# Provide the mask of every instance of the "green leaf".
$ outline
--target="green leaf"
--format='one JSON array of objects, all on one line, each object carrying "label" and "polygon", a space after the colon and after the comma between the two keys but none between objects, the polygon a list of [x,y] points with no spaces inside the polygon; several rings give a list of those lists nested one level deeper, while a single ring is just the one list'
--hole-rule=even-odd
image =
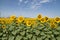
[{"label": "green leaf", "polygon": [[47,35],[47,38],[51,38],[51,36],[49,35]]},{"label": "green leaf", "polygon": [[35,31],[36,35],[39,35],[41,33],[39,32],[41,31],[37,30]]},{"label": "green leaf", "polygon": [[42,40],[42,38],[37,37],[37,40]]},{"label": "green leaf", "polygon": [[60,31],[60,27],[55,28]]},{"label": "green leaf", "polygon": [[7,40],[14,40],[14,36],[9,36],[9,39]]},{"label": "green leaf", "polygon": [[51,37],[54,38],[54,35],[52,33]]},{"label": "green leaf", "polygon": [[0,24],[0,28],[2,25],[3,24]]},{"label": "green leaf", "polygon": [[26,32],[29,32],[29,30],[26,30]]},{"label": "green leaf", "polygon": [[59,34],[60,34],[59,32],[55,31],[54,30],[54,34],[58,35]]},{"label": "green leaf", "polygon": [[18,35],[15,40],[21,40],[22,38],[23,37]]},{"label": "green leaf", "polygon": [[4,33],[8,30],[4,29],[3,32]]},{"label": "green leaf", "polygon": [[52,34],[52,31],[48,31],[50,32],[44,32],[47,34]]},{"label": "green leaf", "polygon": [[47,31],[48,31],[48,28],[45,28],[42,30]]},{"label": "green leaf", "polygon": [[45,40],[50,40],[47,38],[45,38]]},{"label": "green leaf", "polygon": [[4,35],[2,34],[4,33],[0,33],[0,36]]},{"label": "green leaf", "polygon": [[15,26],[10,26],[9,29],[11,32],[13,30]]},{"label": "green leaf", "polygon": [[33,36],[32,40],[36,40],[36,36]]},{"label": "green leaf", "polygon": [[56,40],[56,38],[52,38],[52,40]]},{"label": "green leaf", "polygon": [[25,31],[19,33],[23,36],[25,35]]},{"label": "green leaf", "polygon": [[43,39],[47,38],[46,37],[46,35],[40,37]]},{"label": "green leaf", "polygon": [[45,35],[45,33],[43,32],[41,32],[40,35]]},{"label": "green leaf", "polygon": [[28,38],[26,37],[22,38],[25,40],[28,40]]},{"label": "green leaf", "polygon": [[3,36],[6,36],[6,34],[3,34]]},{"label": "green leaf", "polygon": [[45,27],[39,27],[41,26],[37,27],[38,30],[41,30]]},{"label": "green leaf", "polygon": [[7,40],[7,37],[2,37],[2,40]]},{"label": "green leaf", "polygon": [[19,30],[21,29],[18,29],[14,31],[18,32],[21,31]]},{"label": "green leaf", "polygon": [[19,29],[21,30],[25,27],[20,26]]},{"label": "green leaf", "polygon": [[12,31],[12,34],[15,35],[16,35],[17,31]]},{"label": "green leaf", "polygon": [[27,38],[31,38],[32,36],[32,34],[28,34],[27,37]]},{"label": "green leaf", "polygon": [[57,40],[60,40],[60,37],[56,37]]}]

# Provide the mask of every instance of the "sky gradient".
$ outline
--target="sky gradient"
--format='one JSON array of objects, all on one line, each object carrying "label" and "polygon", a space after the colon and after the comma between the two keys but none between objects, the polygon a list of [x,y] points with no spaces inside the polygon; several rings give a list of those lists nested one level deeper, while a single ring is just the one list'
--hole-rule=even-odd
[{"label": "sky gradient", "polygon": [[46,16],[52,17],[59,16],[60,18],[60,0],[0,0],[0,12],[2,17],[7,17],[11,15],[21,16],[28,17],[35,17],[39,14],[43,14],[41,15]]}]

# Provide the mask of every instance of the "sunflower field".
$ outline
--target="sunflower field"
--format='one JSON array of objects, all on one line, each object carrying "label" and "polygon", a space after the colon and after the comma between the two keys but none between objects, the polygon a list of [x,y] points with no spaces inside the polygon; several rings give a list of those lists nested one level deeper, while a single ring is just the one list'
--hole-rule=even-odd
[{"label": "sunflower field", "polygon": [[0,17],[0,40],[60,40],[60,17],[58,17],[50,18],[46,16],[44,17],[40,14],[35,18],[28,18],[21,16],[17,17],[13,15],[14,16],[6,17]]}]

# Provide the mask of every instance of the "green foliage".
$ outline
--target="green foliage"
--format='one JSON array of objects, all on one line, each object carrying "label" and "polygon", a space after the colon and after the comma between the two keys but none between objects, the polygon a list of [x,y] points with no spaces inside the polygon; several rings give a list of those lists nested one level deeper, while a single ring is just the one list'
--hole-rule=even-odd
[{"label": "green foliage", "polygon": [[27,27],[23,24],[22,24],[18,26],[17,27],[15,23],[14,26],[12,23],[11,25],[7,25],[7,28],[5,29],[1,29],[0,27],[0,40],[60,40],[60,26],[56,28],[52,29],[53,28],[43,26],[38,24],[38,26],[34,28],[30,27],[27,26]]}]

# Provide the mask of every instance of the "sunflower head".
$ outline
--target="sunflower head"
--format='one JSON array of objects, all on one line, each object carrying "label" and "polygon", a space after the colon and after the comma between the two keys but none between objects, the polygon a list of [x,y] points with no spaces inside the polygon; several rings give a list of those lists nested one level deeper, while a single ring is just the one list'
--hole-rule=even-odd
[{"label": "sunflower head", "polygon": [[58,17],[56,17],[55,20],[55,22],[59,23],[60,22],[60,18]]},{"label": "sunflower head", "polygon": [[50,26],[52,28],[56,28],[57,26],[56,27],[55,23],[51,23]]},{"label": "sunflower head", "polygon": [[29,26],[31,26],[32,25],[31,21],[27,20],[29,21],[26,21],[26,25]]},{"label": "sunflower head", "polygon": [[41,20],[42,16],[40,13],[37,17],[38,20]]},{"label": "sunflower head", "polygon": [[46,22],[46,21],[43,17],[41,20],[42,23]]},{"label": "sunflower head", "polygon": [[5,29],[7,27],[4,25],[2,25],[2,28]]},{"label": "sunflower head", "polygon": [[11,18],[9,19],[13,20],[17,17],[14,15],[13,15],[9,17]]},{"label": "sunflower head", "polygon": [[46,16],[44,17],[45,21],[48,21],[49,18]]},{"label": "sunflower head", "polygon": [[19,22],[23,22],[24,21],[24,17],[23,16],[19,16],[21,17],[17,17],[19,18],[17,19]]},{"label": "sunflower head", "polygon": [[19,23],[19,21],[17,19],[17,17],[15,22],[17,26]]}]

